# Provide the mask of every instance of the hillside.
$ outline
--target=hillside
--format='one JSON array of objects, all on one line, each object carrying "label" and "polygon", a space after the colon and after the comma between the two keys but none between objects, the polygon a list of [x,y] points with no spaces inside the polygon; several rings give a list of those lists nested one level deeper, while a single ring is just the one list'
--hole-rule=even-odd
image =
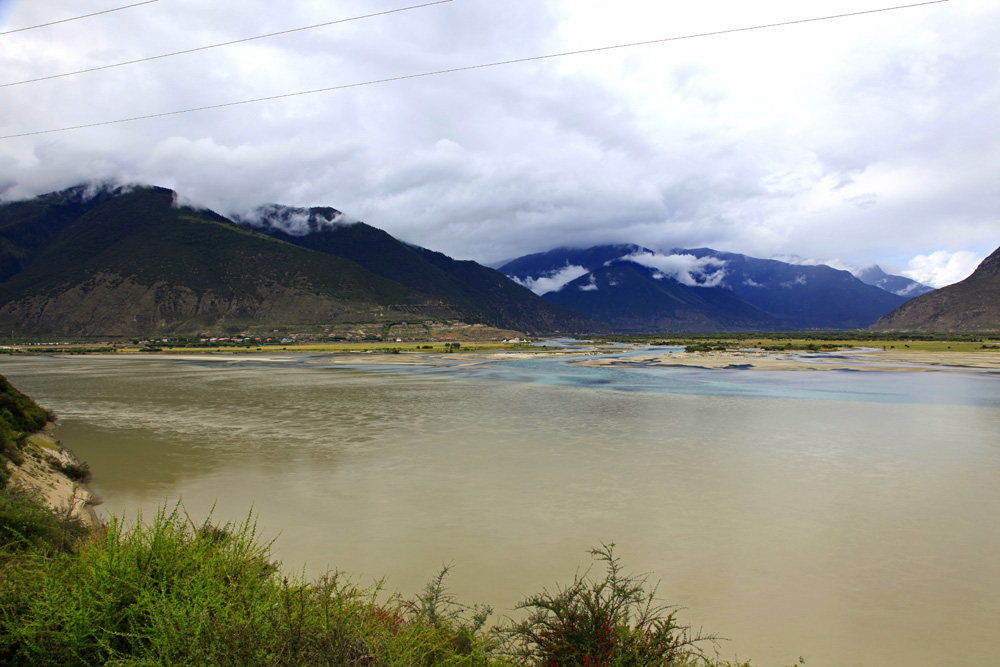
[{"label": "hillside", "polygon": [[709,258],[715,259],[723,265],[726,275],[721,285],[749,303],[774,316],[784,329],[850,329],[866,327],[904,302],[906,298],[861,281],[849,272],[822,265],[807,265],[791,264],[777,260],[756,258],[736,253],[720,252],[707,248],[673,250],[673,254],[689,254],[700,259]]},{"label": "hillside", "polygon": [[575,312],[544,300],[498,271],[471,261],[456,260],[440,253],[399,241],[384,231],[360,222],[343,222],[340,212],[330,208],[300,209],[270,205],[256,210],[253,216],[235,218],[236,222],[254,228],[282,241],[349,260],[373,273],[423,293],[437,297],[461,311],[467,321],[480,322],[491,326],[533,332],[573,331],[596,332],[605,330],[604,326]]},{"label": "hillside", "polygon": [[654,270],[631,262],[615,262],[572,281],[559,290],[545,294],[553,302],[577,309],[605,323],[616,331],[628,332],[659,331],[730,331],[775,329],[779,324],[774,318],[724,289],[716,287],[692,287],[665,276],[656,277]]},{"label": "hillside", "polygon": [[462,279],[472,294],[461,294],[455,282],[418,253],[381,231],[365,226],[358,229],[381,240],[375,253],[391,251],[409,258],[409,265],[395,257],[383,257],[383,264],[404,270],[372,272],[349,258],[330,252],[319,243],[311,250],[293,236],[278,238],[249,229],[211,211],[178,205],[175,192],[159,187],[87,188],[83,186],[0,207],[0,329],[22,335],[138,335],[240,330],[253,327],[426,320],[485,321],[499,327],[530,331],[588,330],[586,318],[551,305],[492,270],[469,268],[470,273],[493,272],[499,280],[475,292],[476,279]]},{"label": "hillside", "polygon": [[1000,247],[982,262],[973,274],[961,282],[941,288],[913,299],[880,319],[870,328],[875,331],[956,332],[1000,331]]}]

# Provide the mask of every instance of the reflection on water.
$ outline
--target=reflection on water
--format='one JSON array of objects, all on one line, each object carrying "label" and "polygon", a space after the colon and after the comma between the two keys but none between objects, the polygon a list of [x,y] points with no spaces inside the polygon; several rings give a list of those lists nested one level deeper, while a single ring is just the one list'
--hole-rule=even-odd
[{"label": "reflection on water", "polygon": [[1000,650],[1000,528],[995,520],[1000,491],[1000,383],[996,376],[941,373],[778,373],[677,369],[594,369],[541,360],[402,372],[332,368],[317,357],[282,364],[19,358],[0,362],[0,373],[60,415],[59,437],[91,464],[106,513],[131,515],[181,497],[194,517],[242,518],[252,505],[286,567],[316,575],[331,566],[370,576],[390,575],[390,585],[412,594],[446,562],[454,562],[453,589],[461,598],[509,609],[525,594],[570,579],[591,545],[614,540],[629,566],[661,576],[663,597],[689,608],[684,619],[733,639],[721,648],[767,665],[786,665],[805,654],[809,665],[992,665]]}]

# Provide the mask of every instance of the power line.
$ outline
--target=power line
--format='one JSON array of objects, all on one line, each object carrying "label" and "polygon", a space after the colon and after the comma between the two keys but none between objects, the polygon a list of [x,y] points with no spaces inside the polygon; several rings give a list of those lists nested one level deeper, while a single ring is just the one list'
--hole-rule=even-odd
[{"label": "power line", "polygon": [[0,140],[89,128],[157,118],[301,96],[406,80],[542,60],[691,39],[801,24],[891,11],[943,3],[950,0],[930,0],[925,2],[856,12],[716,31],[637,42],[514,59],[399,76],[264,97],[192,108],[59,128],[0,136]]},{"label": "power line", "polygon": [[433,2],[343,19],[261,35],[199,47],[112,64],[59,74],[46,76],[15,82],[0,84],[1,88],[71,76],[91,72],[109,69],[176,56],[201,51],[253,41],[342,23],[397,13],[451,2],[454,0],[437,0]]},{"label": "power line", "polygon": [[11,30],[0,32],[0,36],[59,24],[110,13],[157,2],[160,0],[144,0],[146,1],[111,9],[105,10],[84,15],[50,22]]}]

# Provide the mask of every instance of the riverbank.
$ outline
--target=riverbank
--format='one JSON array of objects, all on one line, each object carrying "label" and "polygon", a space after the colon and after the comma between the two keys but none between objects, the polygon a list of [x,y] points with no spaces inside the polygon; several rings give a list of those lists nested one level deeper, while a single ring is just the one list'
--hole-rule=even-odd
[{"label": "riverbank", "polygon": [[7,464],[11,474],[9,483],[35,492],[49,508],[57,512],[65,512],[69,517],[77,519],[90,529],[102,525],[95,508],[102,500],[85,485],[86,468],[71,451],[63,447],[52,433],[56,425],[49,421],[43,429],[28,435],[22,447],[23,461],[20,465]]}]

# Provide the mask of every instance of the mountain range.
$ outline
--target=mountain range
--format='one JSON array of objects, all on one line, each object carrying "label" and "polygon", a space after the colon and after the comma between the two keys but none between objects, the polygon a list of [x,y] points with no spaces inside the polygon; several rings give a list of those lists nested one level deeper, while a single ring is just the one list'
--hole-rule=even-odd
[{"label": "mountain range", "polygon": [[175,192],[155,186],[80,186],[0,206],[0,329],[39,335],[152,335],[161,333],[230,332],[273,326],[371,324],[429,320],[474,323],[537,334],[666,331],[739,331],[878,328],[894,330],[971,330],[996,328],[1000,259],[995,252],[967,281],[937,291],[874,267],[852,273],[827,266],[757,258],[705,248],[659,251],[636,245],[609,245],[578,249],[560,248],[512,260],[495,269],[404,242],[328,207],[300,208],[269,204],[241,216],[226,217],[215,212],[181,204]]},{"label": "mountain range", "polygon": [[[179,205],[176,193],[165,188],[145,186],[78,187],[0,206],[0,330],[13,330],[22,334],[123,335],[226,330],[238,331],[249,326],[421,320],[456,320],[530,332],[604,330],[602,325],[542,299],[492,269],[454,260],[433,252],[406,245],[367,225],[324,224],[312,234],[283,236],[260,220],[264,233],[208,210]],[[317,223],[339,217],[331,208],[309,211]],[[275,208],[272,222],[282,215],[302,218],[300,210]]]},{"label": "mountain range", "polygon": [[848,272],[823,265],[795,264],[703,248],[657,251],[636,245],[610,245],[579,249],[562,248],[518,258],[499,266],[501,271],[551,301],[575,309],[619,331],[725,331],[865,328],[907,301],[911,296],[931,289],[905,278],[885,275],[880,269],[867,272],[867,280],[885,283],[889,289],[862,280]]}]

